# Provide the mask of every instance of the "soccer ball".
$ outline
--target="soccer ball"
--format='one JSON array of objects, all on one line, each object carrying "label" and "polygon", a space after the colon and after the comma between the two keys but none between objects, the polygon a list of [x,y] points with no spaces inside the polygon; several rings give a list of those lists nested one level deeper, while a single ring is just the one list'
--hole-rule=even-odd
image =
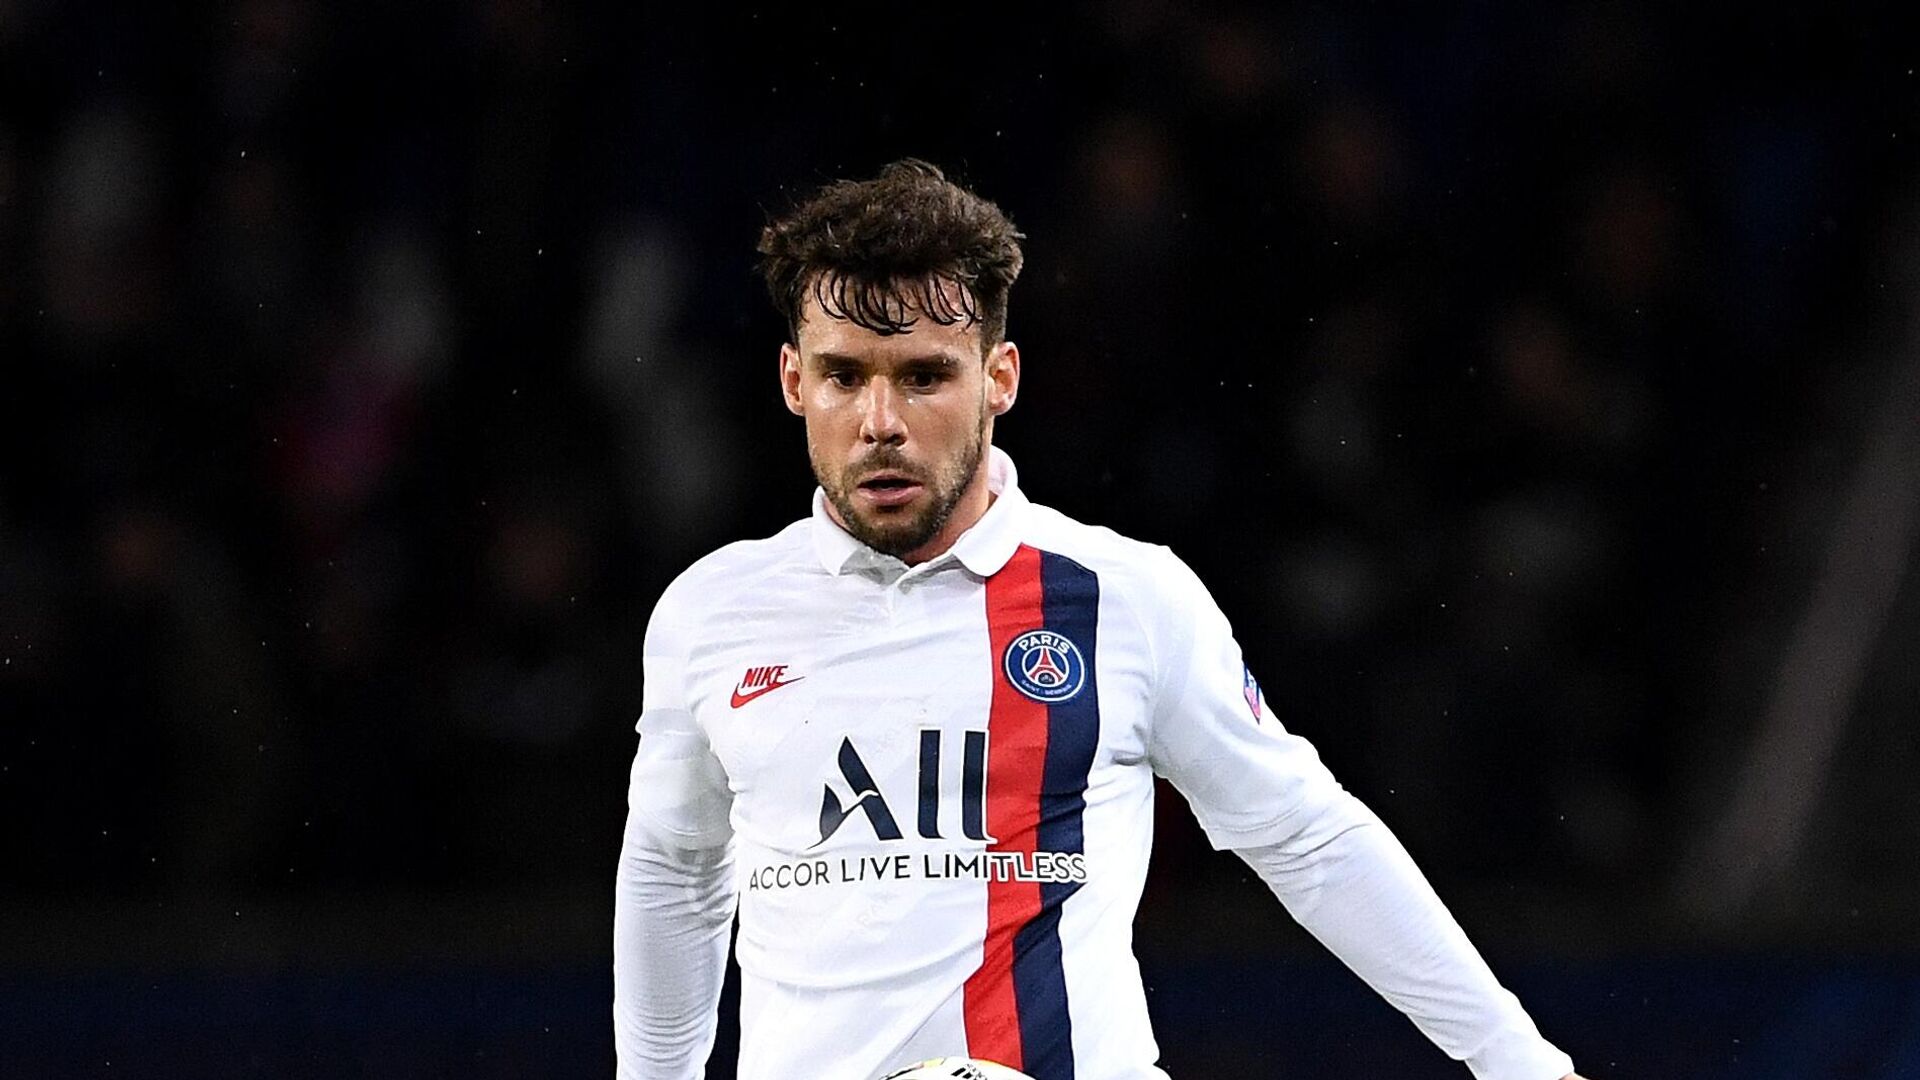
[{"label": "soccer ball", "polygon": [[961,1057],[946,1057],[922,1062],[887,1074],[880,1080],[1033,1080],[1025,1074],[1011,1068],[990,1061]]}]

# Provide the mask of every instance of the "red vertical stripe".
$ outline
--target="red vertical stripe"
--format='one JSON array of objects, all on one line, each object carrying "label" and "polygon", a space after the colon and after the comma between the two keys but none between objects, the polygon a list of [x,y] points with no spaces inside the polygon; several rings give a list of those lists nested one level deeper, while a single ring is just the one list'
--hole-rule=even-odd
[{"label": "red vertical stripe", "polygon": [[[989,721],[986,813],[990,852],[1035,852],[1048,734],[1048,707],[1021,694],[1006,679],[1003,662],[1007,650],[1018,635],[1044,626],[1041,556],[1038,550],[1023,544],[1005,567],[986,582],[986,606],[990,635],[993,688]],[[969,1055],[995,1061],[1017,1069],[1024,1067],[1014,976],[1015,934],[1041,910],[1040,883],[990,880],[987,885],[987,926],[982,964],[964,986],[964,1007]]]}]

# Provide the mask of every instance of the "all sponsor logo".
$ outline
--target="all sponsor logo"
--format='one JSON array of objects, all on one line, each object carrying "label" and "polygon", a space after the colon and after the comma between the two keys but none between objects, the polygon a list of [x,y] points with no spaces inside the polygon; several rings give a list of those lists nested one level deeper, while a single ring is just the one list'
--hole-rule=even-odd
[{"label": "all sponsor logo", "polygon": [[[864,814],[877,839],[890,842],[904,837],[892,809],[851,739],[844,737],[835,758],[843,789],[850,794],[845,800],[832,782],[824,783],[818,823],[820,835],[813,847],[823,845],[856,813]],[[960,835],[969,840],[992,842],[985,830],[985,795],[988,732],[969,729],[962,734],[962,778],[959,812]],[[920,732],[915,827],[921,839],[942,840],[941,821],[943,798],[940,776],[944,737],[940,730],[924,729]]]},{"label": "all sponsor logo", "polygon": [[[950,740],[938,729],[921,729],[913,833],[921,841],[960,841],[969,851],[881,848],[881,853],[831,854],[819,850],[844,827],[860,829],[853,819],[862,818],[875,839],[883,843],[910,841],[901,821],[851,737],[843,737],[834,760],[838,776],[823,783],[818,825],[819,838],[804,857],[752,867],[747,882],[750,891],[805,889],[817,886],[905,880],[963,880],[1077,885],[1088,879],[1087,855],[1071,851],[1004,851],[972,849],[973,844],[995,845],[1001,842],[986,830],[988,731],[975,729],[960,732],[961,782],[957,800],[942,786],[942,755]],[[850,850],[860,851],[862,838],[854,837]],[[895,792],[897,804],[905,807],[904,793]]]}]

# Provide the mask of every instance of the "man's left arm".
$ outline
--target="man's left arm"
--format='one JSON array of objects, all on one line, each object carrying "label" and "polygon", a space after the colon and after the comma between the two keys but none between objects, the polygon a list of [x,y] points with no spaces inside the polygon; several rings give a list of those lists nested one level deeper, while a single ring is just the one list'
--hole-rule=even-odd
[{"label": "man's left arm", "polygon": [[1347,805],[1288,840],[1234,851],[1265,881],[1293,917],[1371,987],[1413,1021],[1428,1038],[1451,1057],[1465,1062],[1479,1080],[1555,1080],[1572,1075],[1571,1059],[1544,1039],[1515,996],[1500,984],[1398,840],[1364,805],[1348,794]]},{"label": "man's left arm", "polygon": [[1574,1075],[1570,1058],[1543,1038],[1514,995],[1502,987],[1391,831],[1333,778],[1310,745],[1271,716],[1223,614],[1190,569],[1167,552],[1168,567],[1156,579],[1159,596],[1158,701],[1149,744],[1149,761],[1187,798],[1215,848],[1234,851],[1262,877],[1293,917],[1451,1057],[1466,1062],[1478,1080],[1563,1080]]}]

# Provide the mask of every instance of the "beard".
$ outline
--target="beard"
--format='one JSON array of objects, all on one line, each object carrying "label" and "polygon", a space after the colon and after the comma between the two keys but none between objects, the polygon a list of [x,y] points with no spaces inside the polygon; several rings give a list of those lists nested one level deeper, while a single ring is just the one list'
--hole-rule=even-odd
[{"label": "beard", "polygon": [[[986,419],[984,409],[974,437],[959,453],[931,470],[919,466],[898,450],[884,446],[835,471],[815,457],[812,463],[816,478],[851,536],[876,551],[899,559],[929,544],[948,523],[977,471],[986,450]],[[880,470],[898,471],[922,485],[925,493],[917,506],[864,511],[853,496],[862,478]]]}]

